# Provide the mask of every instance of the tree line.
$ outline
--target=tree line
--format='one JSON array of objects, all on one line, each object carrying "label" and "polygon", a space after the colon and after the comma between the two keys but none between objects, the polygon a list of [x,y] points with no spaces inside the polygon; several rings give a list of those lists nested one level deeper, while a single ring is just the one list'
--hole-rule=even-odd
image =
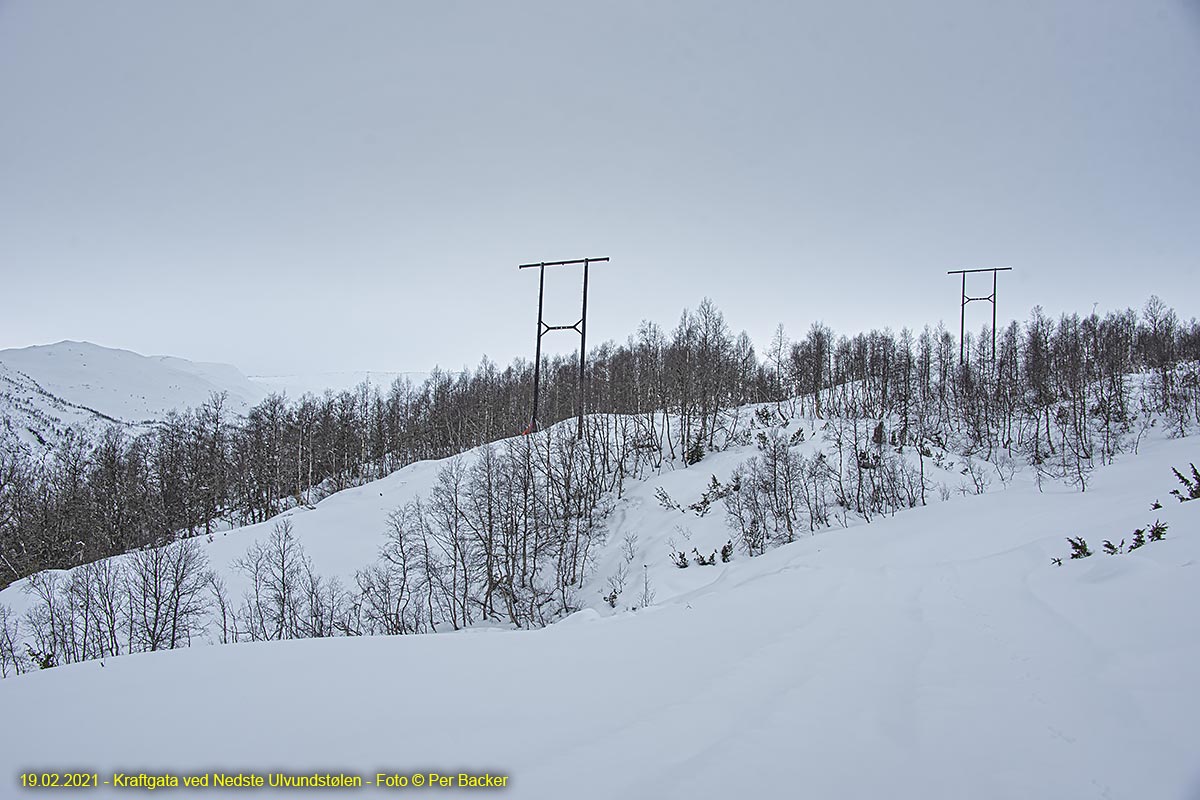
[{"label": "tree line", "polygon": [[[242,417],[229,412],[222,396],[173,415],[141,437],[114,426],[93,443],[68,435],[48,458],[36,462],[6,454],[0,462],[0,552],[9,581],[27,575],[35,603],[22,620],[0,606],[0,672],[124,653],[186,646],[203,633],[223,642],[339,635],[420,633],[489,621],[525,627],[540,625],[572,610],[604,533],[603,518],[628,479],[699,462],[712,449],[757,441],[759,453],[738,466],[727,485],[714,480],[696,508],[721,500],[741,550],[752,557],[809,531],[926,503],[926,458],[963,457],[969,488],[986,490],[988,465],[1005,481],[1020,462],[1085,489],[1091,469],[1137,444],[1154,424],[1183,436],[1200,421],[1200,325],[1183,323],[1156,297],[1140,311],[1049,319],[1040,309],[997,332],[995,353],[990,330],[968,337],[960,360],[955,339],[944,328],[838,336],[817,322],[795,343],[780,326],[761,360],[746,334],[733,335],[711,301],[683,314],[670,334],[647,322],[623,344],[605,343],[588,354],[588,411],[579,437],[570,421],[521,437],[532,393],[532,365],[518,360],[502,371],[488,361],[456,375],[437,370],[420,387],[404,381],[293,401],[272,395]],[[255,523],[428,457],[445,459],[431,493],[394,510],[378,561],[359,570],[350,586],[317,574],[284,519],[233,566],[248,588],[237,598],[211,568],[195,538],[225,525]],[[574,357],[544,361],[543,419],[570,420],[578,402]],[[807,417],[824,441],[815,453],[802,453],[803,427],[788,435],[786,422]],[[45,572],[50,567],[79,567],[68,573]],[[482,445],[473,458],[454,457]]]},{"label": "tree line", "polygon": [[[1039,488],[1046,479],[1063,480],[1085,492],[1092,470],[1122,452],[1135,451],[1149,429],[1158,425],[1170,436],[1186,436],[1200,421],[1200,331],[1194,319],[1188,326],[1154,296],[1141,310],[1082,317],[1071,313],[1052,320],[1038,307],[1024,324],[1013,322],[993,338],[989,329],[959,344],[944,328],[894,336],[885,331],[835,340],[825,327],[815,323],[802,341],[788,346],[783,330],[778,331],[769,352],[779,401],[774,424],[767,408],[759,408],[764,429],[757,434],[759,452],[737,467],[726,486],[714,482],[710,492],[723,500],[731,529],[745,552],[755,555],[817,528],[847,523],[848,515],[864,520],[924,504],[932,487],[945,497],[953,488],[926,480],[928,462],[944,469],[951,461],[963,477],[958,491],[984,493],[995,476],[1007,484],[1021,464],[1032,466]],[[798,415],[821,420],[822,449],[807,454],[797,446],[804,434],[802,428],[787,438],[778,426]]]},{"label": "tree line", "polygon": [[43,571],[32,575],[26,587],[33,600],[23,618],[0,606],[0,675],[135,652],[187,647],[202,633],[221,643],[355,635],[424,633],[488,622],[520,627],[537,627],[577,608],[576,592],[582,587],[596,549],[603,543],[603,520],[627,481],[654,469],[654,459],[637,446],[639,431],[630,417],[590,416],[581,435],[568,424],[481,447],[472,458],[454,456],[441,466],[431,491],[392,512],[378,560],[357,571],[351,585],[317,573],[285,516],[234,563],[231,571],[244,589],[239,597],[209,564],[199,536],[139,549],[120,557],[90,562],[67,572]]},{"label": "tree line", "polygon": [[[967,338],[961,362],[956,338],[942,327],[838,336],[819,322],[793,343],[781,326],[760,359],[747,333],[733,334],[720,311],[709,300],[684,313],[669,332],[647,321],[623,343],[606,342],[589,352],[586,374],[588,412],[626,415],[621,441],[645,464],[696,463],[710,450],[745,435],[751,420],[742,409],[749,403],[774,403],[791,413],[832,420],[855,427],[846,451],[852,465],[876,428],[865,420],[885,421],[889,446],[952,449],[991,460],[998,451],[1036,466],[1039,475],[1062,476],[1085,488],[1090,469],[1137,443],[1151,419],[1182,435],[1200,416],[1200,325],[1184,322],[1155,297],[1142,310],[1051,318],[1036,307],[1028,320],[997,332],[994,354],[988,329]],[[334,491],[373,480],[416,460],[444,458],[513,436],[527,425],[532,395],[532,363],[519,359],[501,370],[485,357],[477,367],[456,373],[437,370],[419,386],[402,379],[386,387],[364,383],[351,391],[290,399],[274,394],[241,416],[231,413],[223,396],[215,395],[201,407],[173,413],[147,433],[135,436],[115,425],[95,441],[67,434],[47,457],[38,460],[0,452],[0,586],[45,569],[72,567],[112,555],[214,531],[220,527],[262,522],[291,507],[313,504]],[[572,418],[578,401],[576,355],[544,359],[541,418],[550,422]],[[610,426],[590,425],[596,436]],[[593,451],[609,445],[588,440]]]}]

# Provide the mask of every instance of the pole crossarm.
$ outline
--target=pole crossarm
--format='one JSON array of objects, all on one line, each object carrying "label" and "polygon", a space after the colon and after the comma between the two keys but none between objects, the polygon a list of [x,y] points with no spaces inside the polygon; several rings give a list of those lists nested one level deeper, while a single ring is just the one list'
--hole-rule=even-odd
[{"label": "pole crossarm", "polygon": [[964,274],[988,272],[1011,271],[1013,267],[1005,267],[1001,268],[983,268],[977,269],[955,270],[948,271],[947,274]]},{"label": "pole crossarm", "polygon": [[[572,330],[580,335],[579,367],[578,382],[579,389],[577,438],[583,437],[583,419],[585,408],[585,373],[587,309],[589,268],[592,263],[609,262],[609,257],[590,258],[520,264],[517,269],[539,268],[539,294],[533,394],[533,407],[530,422],[524,433],[534,433],[538,428],[538,417],[540,382],[541,340],[544,335],[552,331]],[[576,323],[568,325],[549,325],[543,321],[545,267],[583,265],[582,316]]]},{"label": "pole crossarm", "polygon": [[603,262],[608,262],[610,257],[598,257],[594,258],[589,258],[550,262],[543,262],[524,264],[517,266],[520,269],[579,264],[585,264]]}]

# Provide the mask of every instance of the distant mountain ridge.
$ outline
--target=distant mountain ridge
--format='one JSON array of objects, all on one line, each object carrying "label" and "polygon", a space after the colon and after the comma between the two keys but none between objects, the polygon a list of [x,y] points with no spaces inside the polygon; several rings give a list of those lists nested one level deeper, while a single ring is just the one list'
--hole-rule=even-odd
[{"label": "distant mountain ridge", "polygon": [[0,350],[0,445],[14,446],[30,454],[50,449],[71,429],[90,434],[114,424],[126,426],[135,432],[165,418],[169,412],[203,404],[214,392],[227,394],[227,407],[236,414],[245,412],[273,392],[291,397],[350,389],[366,380],[385,388],[402,377],[418,385],[428,377],[427,372],[347,371],[253,376],[249,377],[234,365],[159,355],[146,356],[132,351],[76,341],[63,341],[52,344]]},{"label": "distant mountain ridge", "polygon": [[402,377],[419,386],[428,376],[428,372],[370,371],[366,370],[247,376],[234,365],[159,355],[146,356],[135,352],[84,342],[66,340],[52,344],[0,350],[0,442],[32,454],[51,448],[71,429],[91,434],[114,424],[127,426],[134,432],[165,418],[170,411],[199,406],[215,392],[228,394],[228,409],[241,414],[273,392],[296,398],[308,392],[320,396],[328,389],[337,392],[349,389],[366,380],[385,388]]},{"label": "distant mountain ridge", "polygon": [[126,350],[103,347],[87,342],[64,341],[56,343],[0,351],[0,434],[29,453],[54,446],[70,427],[88,433],[115,423],[136,429],[163,419],[171,410],[202,404],[213,392],[226,392],[231,409],[243,412],[268,394],[267,388],[251,381],[232,365],[194,362],[170,356],[145,356]]}]

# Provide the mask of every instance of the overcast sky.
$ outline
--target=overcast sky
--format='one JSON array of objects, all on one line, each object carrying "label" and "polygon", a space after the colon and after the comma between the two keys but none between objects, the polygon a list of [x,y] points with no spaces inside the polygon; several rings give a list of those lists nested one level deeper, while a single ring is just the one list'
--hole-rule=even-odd
[{"label": "overcast sky", "polygon": [[[1140,305],[1157,292],[1185,318],[1200,314],[1200,11],[1194,0],[970,2],[377,2],[0,0],[0,348],[76,338],[147,353],[235,363],[249,373],[351,369],[419,369],[532,356],[537,280],[520,262],[610,255],[591,275],[589,342],[624,338],[645,317],[668,328],[706,295],[763,346],[778,322],[797,335],[818,318],[841,332],[958,320],[958,285],[946,269],[1012,265],[1000,278],[1000,318],[1024,318],[1035,303],[1053,313]],[[578,315],[578,270],[562,268],[550,280],[548,322],[573,322]],[[975,329],[991,316],[985,303],[969,306],[968,325]],[[575,342],[559,333],[552,349],[571,350]]]}]

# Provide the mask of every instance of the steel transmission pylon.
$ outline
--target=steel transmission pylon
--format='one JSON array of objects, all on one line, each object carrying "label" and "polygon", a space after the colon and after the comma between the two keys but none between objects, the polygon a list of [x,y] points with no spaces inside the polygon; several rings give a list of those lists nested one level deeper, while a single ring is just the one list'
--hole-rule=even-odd
[{"label": "steel transmission pylon", "polygon": [[[992,303],[992,325],[991,329],[992,339],[991,360],[995,363],[996,343],[996,311],[997,273],[1001,271],[1011,271],[1013,267],[1005,267],[1001,268],[991,268],[956,270],[948,271],[948,274],[962,274],[962,283],[960,313],[960,364],[965,360],[965,308],[970,302],[979,301],[986,301]],[[991,295],[982,297],[969,297],[966,292],[966,274],[992,272],[993,282]]]},{"label": "steel transmission pylon", "polygon": [[[539,290],[533,397],[533,405],[529,426],[525,429],[526,434],[538,431],[538,418],[540,385],[541,347],[542,338],[547,332],[562,330],[573,330],[580,334],[578,393],[578,419],[577,438],[583,438],[583,419],[585,408],[585,374],[586,332],[589,267],[591,263],[608,262],[609,257],[602,257],[550,262],[542,262],[519,265],[518,269],[539,268]],[[581,317],[576,323],[569,325],[548,325],[543,321],[544,287],[545,267],[581,264],[583,268],[583,277],[582,312]]]}]

